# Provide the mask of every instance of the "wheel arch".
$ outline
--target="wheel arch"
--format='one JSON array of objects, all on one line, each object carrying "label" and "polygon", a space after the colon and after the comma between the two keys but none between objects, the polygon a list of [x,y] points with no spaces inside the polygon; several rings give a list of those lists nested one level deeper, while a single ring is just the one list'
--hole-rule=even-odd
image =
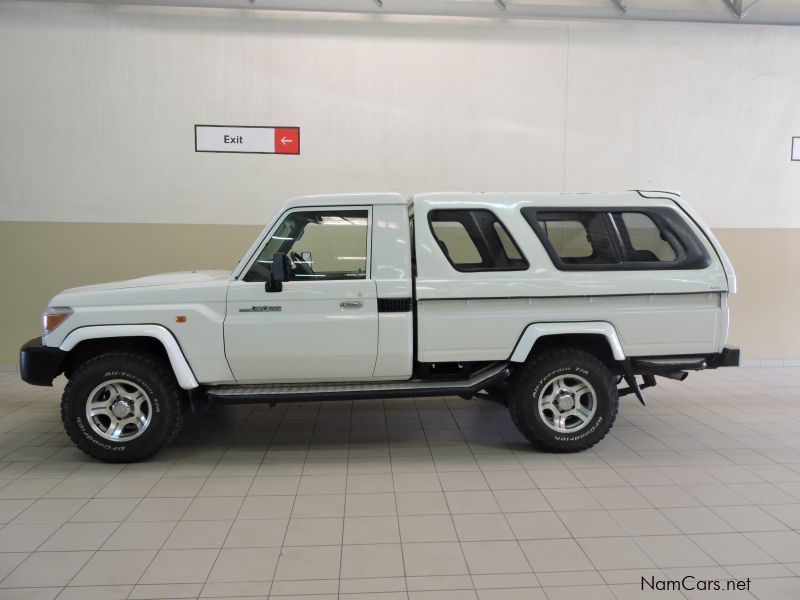
[{"label": "wheel arch", "polygon": [[180,387],[186,390],[198,388],[199,385],[190,366],[177,341],[169,330],[159,325],[104,325],[82,327],[74,330],[64,339],[59,348],[67,354],[64,366],[64,370],[67,375],[80,364],[92,357],[108,351],[131,350],[149,353],[165,360],[170,366]]},{"label": "wheel arch", "polygon": [[611,323],[605,322],[559,322],[555,323],[535,323],[527,326],[514,349],[509,360],[516,363],[524,363],[537,354],[552,349],[568,347],[585,350],[596,356],[608,366],[613,366],[616,362],[625,360],[625,354],[615,329]]}]

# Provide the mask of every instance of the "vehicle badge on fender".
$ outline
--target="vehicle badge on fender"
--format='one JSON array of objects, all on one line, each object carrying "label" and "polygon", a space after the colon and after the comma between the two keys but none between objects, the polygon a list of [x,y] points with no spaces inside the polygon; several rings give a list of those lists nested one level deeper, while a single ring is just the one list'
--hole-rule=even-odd
[{"label": "vehicle badge on fender", "polygon": [[255,306],[255,305],[248,308],[243,308],[239,309],[239,312],[280,312],[283,308],[280,306],[275,306],[267,305]]}]

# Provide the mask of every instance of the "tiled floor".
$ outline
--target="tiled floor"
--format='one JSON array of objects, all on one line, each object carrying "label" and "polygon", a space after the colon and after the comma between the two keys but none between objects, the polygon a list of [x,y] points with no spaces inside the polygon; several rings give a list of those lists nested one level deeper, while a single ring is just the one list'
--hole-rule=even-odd
[{"label": "tiled floor", "polygon": [[[666,381],[647,393],[646,409],[627,396],[612,434],[591,451],[571,456],[535,453],[521,441],[502,406],[457,398],[221,408],[189,423],[174,445],[149,462],[125,466],[96,463],[73,448],[62,431],[58,406],[60,390],[24,386],[14,372],[0,375],[0,599],[292,598],[537,600],[663,598],[800,599],[800,368],[725,369],[693,375],[683,384]],[[642,577],[665,581],[690,576],[700,579],[750,579],[750,592],[642,591]]]}]

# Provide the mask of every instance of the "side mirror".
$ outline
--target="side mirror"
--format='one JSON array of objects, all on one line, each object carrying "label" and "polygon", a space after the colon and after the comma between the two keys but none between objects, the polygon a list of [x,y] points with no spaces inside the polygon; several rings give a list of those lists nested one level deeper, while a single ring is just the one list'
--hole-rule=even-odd
[{"label": "side mirror", "polygon": [[275,253],[273,257],[271,273],[271,278],[265,284],[265,292],[278,292],[282,291],[283,283],[291,280],[291,263],[288,255],[281,253]]}]

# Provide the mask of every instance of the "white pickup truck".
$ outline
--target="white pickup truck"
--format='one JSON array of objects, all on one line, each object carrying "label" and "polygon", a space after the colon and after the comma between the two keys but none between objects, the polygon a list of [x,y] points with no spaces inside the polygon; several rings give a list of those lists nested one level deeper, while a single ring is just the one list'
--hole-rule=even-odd
[{"label": "white pickup truck", "polygon": [[688,371],[739,364],[739,350],[725,346],[728,329],[728,296],[737,287],[733,267],[711,232],[676,193],[634,191],[604,194],[443,193],[415,195],[410,201],[396,193],[298,197],[284,204],[232,271],[196,271],[161,275],[66,290],[53,298],[43,316],[43,334],[21,347],[21,378],[34,385],[49,385],[62,372],[69,378],[62,399],[62,417],[68,435],[86,453],[105,461],[138,461],[151,455],[177,435],[187,410],[200,404],[460,395],[468,399],[483,390],[507,404],[516,426],[536,448],[571,453],[591,447],[609,431],[618,411],[618,397],[655,384],[655,374],[682,380]]}]

